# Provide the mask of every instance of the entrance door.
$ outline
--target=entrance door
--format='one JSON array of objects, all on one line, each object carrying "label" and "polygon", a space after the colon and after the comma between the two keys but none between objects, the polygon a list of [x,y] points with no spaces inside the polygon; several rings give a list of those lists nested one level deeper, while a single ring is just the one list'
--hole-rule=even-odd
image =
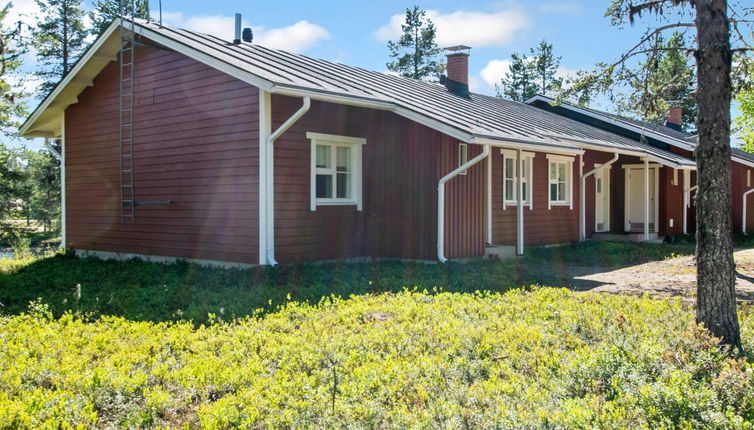
[{"label": "entrance door", "polygon": [[[639,232],[644,231],[645,204],[644,195],[644,167],[626,168],[626,231]],[[649,172],[649,232],[656,232],[656,222],[657,212],[656,199],[658,179],[658,167],[650,167]]]},{"label": "entrance door", "polygon": [[610,230],[609,211],[609,191],[610,187],[609,183],[610,173],[610,168],[608,167],[595,173],[595,232],[605,232]]}]

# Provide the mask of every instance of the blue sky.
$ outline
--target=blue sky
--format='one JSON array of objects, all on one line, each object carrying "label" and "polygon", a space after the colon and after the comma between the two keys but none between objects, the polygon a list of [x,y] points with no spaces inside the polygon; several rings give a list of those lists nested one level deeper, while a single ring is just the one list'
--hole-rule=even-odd
[{"label": "blue sky", "polygon": [[640,35],[641,27],[620,30],[611,26],[603,16],[607,5],[606,1],[555,0],[494,2],[433,0],[413,2],[389,0],[377,1],[314,1],[278,0],[271,2],[226,1],[220,2],[163,0],[163,17],[166,23],[192,28],[230,38],[232,34],[232,16],[234,12],[242,13],[245,25],[253,28],[259,43],[304,53],[316,57],[339,61],[373,70],[385,70],[388,59],[387,40],[396,38],[405,8],[417,4],[428,12],[438,26],[438,40],[441,45],[465,44],[473,47],[470,59],[471,84],[477,92],[494,93],[493,85],[507,68],[507,61],[513,52],[524,52],[544,38],[553,43],[557,54],[562,56],[563,73],[593,66],[596,62],[614,59]]}]

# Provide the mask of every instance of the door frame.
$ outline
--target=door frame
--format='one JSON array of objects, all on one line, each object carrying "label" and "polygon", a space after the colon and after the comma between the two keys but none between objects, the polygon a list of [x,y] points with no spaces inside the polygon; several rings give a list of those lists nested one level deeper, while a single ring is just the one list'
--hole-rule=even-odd
[{"label": "door frame", "polygon": [[[643,176],[644,164],[626,164],[621,167],[624,169],[624,228],[625,232],[630,232],[631,228],[629,220],[630,214],[630,187],[629,174],[630,170],[639,170]],[[659,225],[659,172],[662,166],[663,165],[650,163],[649,165],[650,175],[654,174],[654,186],[652,191],[654,194],[654,228],[649,230],[650,232],[657,233]]]},{"label": "door frame", "polygon": [[[610,205],[611,201],[610,194],[611,165],[608,166],[598,171],[595,175],[595,210],[594,212],[595,232],[609,232],[611,228]],[[602,182],[602,188],[604,196],[604,205],[603,209],[604,223],[604,229],[599,231],[598,227],[599,221],[597,217],[596,207],[598,198],[597,195],[596,176],[597,174],[601,175]],[[601,164],[595,164],[595,168],[601,166]]]}]

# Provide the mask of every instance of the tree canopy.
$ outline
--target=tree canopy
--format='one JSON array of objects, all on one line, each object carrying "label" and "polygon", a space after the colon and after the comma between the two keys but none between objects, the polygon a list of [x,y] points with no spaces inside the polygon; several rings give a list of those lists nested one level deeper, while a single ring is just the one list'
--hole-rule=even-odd
[{"label": "tree canopy", "polygon": [[439,58],[442,51],[436,42],[436,29],[433,22],[426,17],[426,12],[417,5],[412,8],[406,8],[405,21],[402,25],[403,35],[396,41],[388,41],[388,48],[393,61],[386,64],[388,69],[405,77],[417,79],[429,79],[438,77],[445,68],[445,64]]},{"label": "tree canopy", "polygon": [[511,57],[512,61],[499,86],[496,85],[497,96],[516,101],[525,101],[538,94],[548,95],[559,89],[562,84],[562,78],[555,77],[560,65],[561,57],[554,56],[553,45],[542,39],[537,47],[529,50],[530,55],[514,53]]}]

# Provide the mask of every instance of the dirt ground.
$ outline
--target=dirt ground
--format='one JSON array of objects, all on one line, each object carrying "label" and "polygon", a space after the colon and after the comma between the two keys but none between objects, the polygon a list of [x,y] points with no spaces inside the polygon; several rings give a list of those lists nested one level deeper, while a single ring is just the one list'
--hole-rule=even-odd
[{"label": "dirt ground", "polygon": [[[572,282],[575,289],[602,292],[632,294],[641,294],[646,293],[663,295],[680,296],[690,299],[694,298],[696,285],[696,269],[690,256],[685,256],[659,261],[646,263],[614,270],[595,267],[569,266],[565,268]],[[736,274],[737,278],[736,287],[739,300],[754,301],[754,249],[736,251],[734,255],[737,268]]]}]

